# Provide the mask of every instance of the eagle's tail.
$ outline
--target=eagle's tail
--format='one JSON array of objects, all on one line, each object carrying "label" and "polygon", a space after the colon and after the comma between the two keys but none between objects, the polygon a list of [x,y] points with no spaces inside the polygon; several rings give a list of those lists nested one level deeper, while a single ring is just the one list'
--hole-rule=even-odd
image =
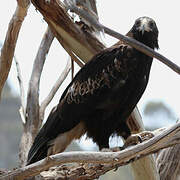
[{"label": "eagle's tail", "polygon": [[49,140],[41,138],[38,137],[38,135],[35,139],[35,140],[28,154],[28,158],[26,166],[27,165],[28,165],[36,162],[45,158],[46,156],[47,158],[48,148],[49,148],[48,144]]},{"label": "eagle's tail", "polygon": [[[57,126],[58,128],[58,122],[61,122],[61,118],[59,117],[58,112],[56,107],[54,107],[49,115],[47,120],[46,122],[40,130],[35,139],[32,146],[31,147],[28,154],[27,165],[34,163],[48,156],[48,150],[51,145],[50,146],[50,142],[58,136],[58,132],[56,132]],[[56,129],[55,128],[56,126]]]},{"label": "eagle's tail", "polygon": [[79,121],[74,123],[75,122],[70,121],[70,122],[66,119],[62,119],[58,110],[59,109],[55,107],[51,112],[46,122],[39,132],[35,139],[33,144],[28,154],[27,166],[28,165],[34,163],[50,155],[59,153],[64,151],[69,144],[70,144],[73,139],[79,139],[82,135],[86,133],[86,129],[84,123],[83,123]]}]

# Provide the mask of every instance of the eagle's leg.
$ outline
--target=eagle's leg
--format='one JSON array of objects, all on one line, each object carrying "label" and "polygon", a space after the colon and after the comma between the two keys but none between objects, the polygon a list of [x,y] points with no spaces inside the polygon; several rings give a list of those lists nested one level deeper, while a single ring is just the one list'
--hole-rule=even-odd
[{"label": "eagle's leg", "polygon": [[97,141],[97,145],[99,146],[99,150],[102,151],[108,151],[109,147],[109,137],[107,138],[103,138],[103,141],[102,139]]},{"label": "eagle's leg", "polygon": [[121,122],[117,129],[116,128],[117,135],[121,136],[121,138],[122,136],[124,140],[125,138],[125,140],[129,137],[131,136],[131,132],[127,124],[125,123],[127,122]]},{"label": "eagle's leg", "polygon": [[102,133],[103,132],[99,132],[99,133],[92,137],[94,142],[98,145],[100,151],[108,151],[109,147],[109,136],[111,135],[107,135],[106,132]]}]

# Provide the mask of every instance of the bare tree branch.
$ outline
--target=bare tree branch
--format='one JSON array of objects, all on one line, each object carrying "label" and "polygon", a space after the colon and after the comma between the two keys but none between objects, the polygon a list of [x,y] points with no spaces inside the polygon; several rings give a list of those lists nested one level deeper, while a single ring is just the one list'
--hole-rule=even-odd
[{"label": "bare tree branch", "polygon": [[68,60],[65,68],[56,82],[48,95],[41,104],[40,108],[39,112],[40,110],[40,116],[41,122],[44,118],[44,113],[46,108],[53,98],[59,88],[66,78],[71,68],[71,58],[68,59]]},{"label": "bare tree branch", "polygon": [[[14,55],[15,48],[19,33],[22,23],[24,19],[27,14],[27,11],[30,3],[29,0],[18,0],[17,2],[17,6],[14,14],[9,24],[8,30],[6,36],[3,46],[1,50],[0,63],[0,96],[1,98],[1,93],[4,85],[7,79],[11,66]],[[20,5],[24,4],[23,5],[23,6]]]},{"label": "bare tree branch", "polygon": [[76,162],[81,163],[109,164],[114,165],[112,169],[118,166],[121,166],[134,161],[145,156],[156,152],[160,150],[161,149],[180,143],[180,122],[168,128],[161,132],[162,133],[157,134],[157,130],[154,137],[144,142],[134,146],[132,146],[124,150],[117,152],[66,152],[54,155],[46,158],[40,161],[28,166],[21,168],[18,169],[12,172],[5,175],[0,176],[0,179],[11,178],[25,178],[29,177],[34,176],[47,169],[53,166],[60,165],[60,164]]},{"label": "bare tree branch", "polygon": [[69,0],[65,0],[67,8],[76,13],[88,21],[92,25],[97,29],[102,31],[116,38],[121,40],[135,48],[140,51],[147,55],[155,58],[159,60],[163,63],[167,65],[169,67],[174,71],[179,74],[180,74],[180,67],[171,61],[167,58],[150,48],[136,40],[118,33],[111,29],[101,24],[97,21],[97,19],[92,16],[91,16],[83,9],[76,6],[73,1]]},{"label": "bare tree branch", "polygon": [[40,79],[44,64],[46,57],[47,54],[54,38],[53,34],[52,33],[49,28],[48,28],[42,40],[36,57],[34,62],[33,69],[30,80],[27,98],[26,113],[26,122],[24,125],[24,131],[21,139],[20,148],[20,160],[22,165],[26,163],[27,154],[38,131],[41,125],[42,121],[40,121],[39,116],[39,87]]},{"label": "bare tree branch", "polygon": [[14,55],[14,59],[16,64],[17,74],[17,78],[19,83],[20,91],[21,105],[21,106],[19,110],[20,114],[23,124],[25,124],[25,108],[26,110],[25,103],[25,94],[24,90],[23,81],[21,73],[21,69],[20,68],[19,63],[16,57]]}]

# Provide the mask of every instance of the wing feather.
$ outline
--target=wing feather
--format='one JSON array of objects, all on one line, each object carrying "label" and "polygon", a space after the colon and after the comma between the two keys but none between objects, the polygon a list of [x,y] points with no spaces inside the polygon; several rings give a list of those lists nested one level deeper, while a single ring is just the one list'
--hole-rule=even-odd
[{"label": "wing feather", "polygon": [[93,97],[96,98],[96,96],[111,88],[116,82],[124,82],[127,78],[128,74],[127,76],[128,69],[126,68],[129,68],[127,63],[131,58],[133,53],[133,49],[129,46],[125,45],[120,45],[120,46],[107,49],[98,54],[94,56],[92,60],[87,63],[76,75],[75,77],[66,89],[63,94],[60,100],[66,99],[67,103],[70,104],[72,103],[79,104],[85,103],[89,101],[89,98],[93,99]]}]

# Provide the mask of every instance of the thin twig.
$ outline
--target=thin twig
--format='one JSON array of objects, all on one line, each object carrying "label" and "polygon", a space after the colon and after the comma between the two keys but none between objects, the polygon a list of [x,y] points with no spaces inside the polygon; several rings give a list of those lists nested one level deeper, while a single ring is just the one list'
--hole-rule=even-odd
[{"label": "thin twig", "polygon": [[134,146],[132,146],[124,150],[116,152],[67,152],[54,155],[44,159],[40,161],[25,167],[21,168],[18,169],[12,172],[5,175],[0,176],[0,179],[16,177],[26,178],[29,177],[34,176],[47,169],[54,166],[66,163],[78,162],[79,163],[93,163],[98,164],[96,163],[114,164],[114,169],[116,166],[120,166],[125,165],[140,158],[158,151],[159,150],[180,143],[180,123],[178,123],[161,132],[157,135],[150,139],[144,142]]},{"label": "thin twig", "polygon": [[25,111],[26,107],[25,100],[25,93],[24,89],[22,76],[21,74],[21,70],[19,64],[19,63],[16,57],[14,55],[14,59],[16,66],[17,73],[17,77],[19,84],[20,91],[21,105],[20,110],[19,110],[23,124],[25,124]]},{"label": "thin twig", "polygon": [[71,79],[75,78],[74,77],[74,62],[72,58],[71,59]]},{"label": "thin twig", "polygon": [[40,109],[40,119],[43,120],[44,118],[44,113],[46,108],[51,101],[55,95],[57,91],[66,78],[71,68],[71,58],[68,58],[68,60],[65,68],[56,82],[48,95],[43,101],[41,104]]},{"label": "thin twig", "polygon": [[97,19],[92,16],[91,16],[83,9],[76,6],[73,2],[74,1],[66,0],[65,3],[67,8],[74,12],[85,19],[92,24],[95,28],[112,36],[123,41],[133,47],[147,55],[153,57],[157,59],[168,66],[169,67],[174,71],[179,74],[180,74],[180,67],[171,61],[170,60],[159,53],[154,51],[154,50],[150,48],[136,40],[118,33],[111,29],[101,24],[97,21]]}]

